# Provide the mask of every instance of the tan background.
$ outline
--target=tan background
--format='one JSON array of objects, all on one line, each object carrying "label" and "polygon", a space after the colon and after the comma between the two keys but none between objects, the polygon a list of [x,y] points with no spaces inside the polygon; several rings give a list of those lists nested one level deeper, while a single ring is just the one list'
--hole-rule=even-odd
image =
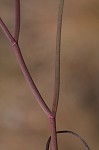
[{"label": "tan background", "polygon": [[[62,35],[61,62],[61,84],[60,99],[57,117],[57,129],[60,130],[65,129],[72,130],[80,134],[89,144],[92,150],[99,150],[99,0],[65,0]],[[0,28],[0,150],[45,150],[45,146],[47,139],[50,134],[49,121],[33,97],[26,82],[23,77],[10,44],[8,42],[4,34]],[[35,82],[47,104],[51,107],[53,92],[54,70],[55,42],[57,11],[57,0],[21,0],[21,30],[19,43],[25,60],[28,67]],[[14,0],[0,0],[0,15],[12,33],[14,29]],[[59,150],[84,150],[83,144],[76,139],[69,135],[58,136]]]}]

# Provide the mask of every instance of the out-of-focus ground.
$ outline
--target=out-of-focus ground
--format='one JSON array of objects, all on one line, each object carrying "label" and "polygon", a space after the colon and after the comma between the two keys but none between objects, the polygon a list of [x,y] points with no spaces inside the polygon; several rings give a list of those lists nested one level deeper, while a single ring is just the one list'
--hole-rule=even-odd
[{"label": "out-of-focus ground", "polygon": [[[62,34],[61,59],[61,83],[60,98],[57,117],[57,130],[72,130],[80,134],[89,144],[92,150],[99,150],[99,0],[65,0]],[[45,150],[45,146],[47,139],[50,134],[49,122],[47,118],[32,95],[30,90],[21,72],[12,49],[12,48],[1,29],[0,30],[0,150]],[[54,70],[55,44],[57,9],[57,1],[50,0],[21,0],[21,28],[19,44],[20,44],[21,50],[27,65],[35,82],[47,104],[51,107],[53,94]],[[14,30],[14,0],[0,0],[0,15],[12,33]],[[84,150],[82,143],[78,140],[70,135],[58,135],[59,150]]]}]

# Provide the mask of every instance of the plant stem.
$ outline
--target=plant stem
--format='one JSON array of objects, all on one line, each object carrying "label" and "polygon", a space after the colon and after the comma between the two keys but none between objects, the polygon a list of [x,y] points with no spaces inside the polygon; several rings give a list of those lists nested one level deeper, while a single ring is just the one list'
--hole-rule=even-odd
[{"label": "plant stem", "polygon": [[14,46],[13,44],[15,54],[21,69],[24,76],[30,87],[33,94],[41,107],[47,115],[48,117],[51,116],[52,116],[52,114],[48,107],[43,99],[36,86],[27,68],[21,53],[19,46],[15,43]]},{"label": "plant stem", "polygon": [[10,43],[12,43],[14,39],[13,38],[10,32],[6,26],[0,16],[0,26],[4,33],[8,39]]},{"label": "plant stem", "polygon": [[48,117],[52,117],[53,116],[52,113],[46,104],[38,90],[29,72],[25,63],[19,47],[18,44],[13,37],[8,29],[0,17],[0,25],[2,29],[7,37],[11,44],[14,49],[14,52],[15,54],[20,67],[25,78],[28,83],[33,94],[36,98],[37,102],[39,103],[41,107],[44,111]]},{"label": "plant stem", "polygon": [[61,34],[62,24],[63,8],[64,4],[64,0],[59,0],[58,16],[57,21],[57,27],[56,42],[56,51],[55,66],[55,76],[54,91],[54,95],[53,99],[52,112],[54,116],[54,118],[50,118],[51,135],[51,144],[52,150],[58,150],[57,140],[56,121],[56,116],[58,105],[59,98],[60,86],[60,55],[61,39]]},{"label": "plant stem", "polygon": [[18,42],[20,30],[20,0],[15,0],[15,25],[14,38],[16,42]]},{"label": "plant stem", "polygon": [[[61,131],[57,131],[57,134],[63,134],[63,133],[67,134],[71,134],[71,135],[76,137],[77,138],[82,142],[85,147],[86,150],[91,150],[89,146],[83,138],[78,134],[72,131],[68,130],[63,130]],[[46,150],[49,150],[50,143],[51,139],[51,135],[48,139],[46,146]]]},{"label": "plant stem", "polygon": [[54,150],[58,150],[57,140],[56,127],[56,118],[54,117],[52,118],[50,118],[50,122],[51,134],[51,149]]},{"label": "plant stem", "polygon": [[62,23],[63,9],[64,4],[64,0],[59,0],[58,16],[57,21],[57,28],[56,43],[56,51],[55,66],[55,79],[54,92],[53,103],[52,107],[52,111],[54,114],[55,115],[56,115],[58,104],[59,98],[60,84],[60,54],[61,40],[61,35]]},{"label": "plant stem", "polygon": [[52,111],[51,112],[49,108],[46,104],[37,88],[29,72],[25,63],[19,47],[18,43],[20,28],[20,0],[15,0],[16,3],[15,4],[16,11],[15,12],[15,25],[14,38],[4,23],[0,17],[0,25],[2,29],[7,37],[11,44],[14,49],[14,52],[23,74],[29,85],[32,91],[32,92],[39,104],[46,114],[50,119],[51,137],[51,142],[52,150],[58,150],[57,140],[56,127],[56,116],[58,104],[59,99],[60,81],[60,54],[61,36],[62,20],[63,10],[64,0],[59,0],[58,18],[57,25],[56,45],[56,50],[55,67],[55,77],[54,94],[53,103],[52,107]]}]

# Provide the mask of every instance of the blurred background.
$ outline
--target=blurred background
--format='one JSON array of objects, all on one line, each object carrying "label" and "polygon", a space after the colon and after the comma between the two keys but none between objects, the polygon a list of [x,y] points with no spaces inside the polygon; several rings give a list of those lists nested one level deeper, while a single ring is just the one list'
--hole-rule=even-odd
[{"label": "blurred background", "polygon": [[[93,150],[99,150],[99,0],[65,0],[63,20],[61,54],[61,81],[60,98],[57,116],[57,130],[72,130],[81,135]],[[49,120],[39,106],[32,94],[20,70],[11,46],[0,28],[0,150],[45,150],[46,142],[50,134]],[[21,0],[21,29],[19,43],[24,59],[35,82],[43,97],[50,108],[52,104],[54,80],[54,69],[55,47],[57,16],[58,0]],[[0,0],[0,16],[6,24],[13,35],[14,30],[14,15],[15,5],[13,0]],[[84,150],[85,148],[79,140],[69,135],[59,135],[58,140],[59,150]]]}]

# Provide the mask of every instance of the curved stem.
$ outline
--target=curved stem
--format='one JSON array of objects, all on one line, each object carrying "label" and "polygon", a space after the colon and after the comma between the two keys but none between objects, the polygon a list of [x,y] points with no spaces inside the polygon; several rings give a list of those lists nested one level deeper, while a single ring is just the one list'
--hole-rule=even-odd
[{"label": "curved stem", "polygon": [[59,97],[60,83],[60,53],[61,39],[61,35],[62,23],[63,9],[64,4],[64,0],[59,0],[58,16],[57,27],[56,43],[56,51],[55,66],[55,78],[54,93],[53,104],[52,108],[52,112],[56,115],[58,105]]},{"label": "curved stem", "polygon": [[16,42],[18,42],[20,30],[20,0],[15,0],[15,25],[14,38]]},{"label": "curved stem", "polygon": [[[62,130],[64,131],[57,131],[57,134],[63,134],[61,133],[70,134],[81,140],[81,141],[84,145],[86,150],[92,150],[90,148],[84,139],[78,134],[72,131],[66,130]],[[51,135],[48,139],[46,146],[46,150],[50,150],[49,149],[51,139]]]},{"label": "curved stem", "polygon": [[36,99],[40,105],[41,107],[44,111],[48,117],[53,117],[52,113],[46,104],[39,92],[29,72],[25,63],[19,47],[17,43],[6,26],[0,17],[0,26],[6,35],[11,44],[14,49],[15,54],[18,62],[22,71],[22,72],[30,87],[32,91],[32,92],[36,98]]}]

